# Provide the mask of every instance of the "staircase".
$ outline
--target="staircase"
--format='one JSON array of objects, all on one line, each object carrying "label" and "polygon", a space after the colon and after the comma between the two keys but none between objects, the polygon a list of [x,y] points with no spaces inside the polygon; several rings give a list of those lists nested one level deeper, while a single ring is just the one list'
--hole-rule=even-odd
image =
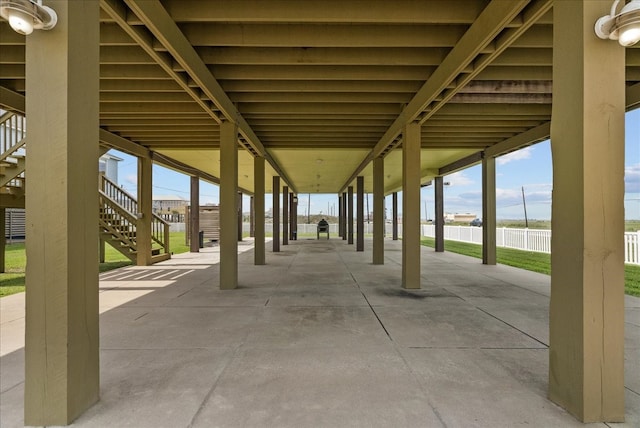
[{"label": "staircase", "polygon": [[[100,178],[99,201],[99,217],[100,239],[114,248],[131,260],[135,262],[137,257],[137,242],[138,204],[136,199],[102,174]],[[169,224],[157,215],[153,214],[152,223],[152,238],[151,261],[155,263],[170,258],[169,245]]]},{"label": "staircase", "polygon": [[25,189],[26,147],[25,130],[26,122],[24,117],[10,112],[5,112],[0,115],[0,194],[2,198],[2,203],[0,203],[0,208],[24,208],[25,202]]},{"label": "staircase", "polygon": [[[101,174],[98,188],[99,206],[98,224],[101,242],[107,243],[134,262],[137,262],[138,245],[137,241],[138,205],[136,198],[129,194],[103,175]],[[0,208],[25,208],[26,139],[25,137],[26,121],[24,116],[0,110]],[[151,264],[170,258],[169,241],[169,224],[154,213],[152,220],[151,247]]]}]

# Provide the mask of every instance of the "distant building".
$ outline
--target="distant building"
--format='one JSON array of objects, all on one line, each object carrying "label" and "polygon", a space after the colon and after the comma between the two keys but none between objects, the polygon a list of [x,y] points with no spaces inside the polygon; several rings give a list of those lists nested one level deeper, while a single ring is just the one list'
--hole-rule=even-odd
[{"label": "distant building", "polygon": [[446,213],[445,216],[445,222],[459,222],[468,223],[473,220],[477,217],[475,214],[467,213]]},{"label": "distant building", "polygon": [[99,172],[104,172],[105,176],[110,180],[114,182],[119,184],[118,177],[118,163],[124,159],[119,158],[108,153],[106,153],[99,158]]},{"label": "distant building", "polygon": [[189,203],[189,201],[179,196],[173,195],[161,195],[159,196],[154,196],[152,202],[152,210],[157,213],[170,213],[176,211],[183,213],[185,208]]}]

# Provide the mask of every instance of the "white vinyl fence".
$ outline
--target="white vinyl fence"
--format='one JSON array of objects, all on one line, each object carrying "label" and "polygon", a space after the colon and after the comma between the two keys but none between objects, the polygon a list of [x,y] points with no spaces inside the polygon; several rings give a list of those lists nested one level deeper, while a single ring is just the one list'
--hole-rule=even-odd
[{"label": "white vinyl fence", "polygon": [[[496,228],[496,246],[549,254],[551,250],[551,231],[538,229]],[[462,226],[444,226],[444,239],[477,244],[482,245],[482,227]],[[635,232],[625,232],[624,237],[625,263],[640,265],[640,231]],[[298,224],[298,235],[316,233],[316,224]],[[435,225],[421,225],[421,235],[427,237],[435,237]],[[373,223],[364,223],[364,234],[373,234]],[[391,236],[393,226],[389,223],[385,223],[385,236]],[[330,224],[330,235],[337,235],[338,229],[338,224]],[[272,224],[266,223],[265,228],[267,233],[272,233]],[[249,224],[244,222],[243,227],[245,232],[249,232]],[[398,234],[402,237],[402,224],[398,224]],[[356,228],[354,223],[354,233]]]},{"label": "white vinyl fence", "polygon": [[[551,230],[530,229],[496,228],[496,246],[536,252],[547,253],[551,253]],[[482,227],[462,226],[444,226],[444,236],[445,240],[449,240],[479,244],[482,244]],[[626,232],[624,235],[625,263],[640,265],[640,231],[636,232]],[[428,237],[435,237],[435,226],[431,225],[422,225],[422,235]]]}]

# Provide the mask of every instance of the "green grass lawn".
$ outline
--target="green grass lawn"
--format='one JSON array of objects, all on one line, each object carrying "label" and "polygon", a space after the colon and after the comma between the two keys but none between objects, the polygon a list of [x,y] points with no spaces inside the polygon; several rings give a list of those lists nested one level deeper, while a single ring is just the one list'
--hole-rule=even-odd
[{"label": "green grass lawn", "polygon": [[[6,266],[6,273],[0,274],[0,297],[9,295],[24,291],[26,259],[25,247],[24,243],[18,243],[14,244],[7,244],[5,252]],[[103,272],[132,264],[131,261],[110,246],[106,244],[105,253],[105,263],[100,263],[98,271]],[[170,235],[170,247],[173,254],[183,253],[189,251],[189,247],[185,243],[185,239],[184,232],[172,232]]]},{"label": "green grass lawn", "polygon": [[[531,252],[507,248],[497,248],[497,261],[502,264],[549,275],[551,272],[551,265],[550,254]],[[627,295],[640,296],[640,266],[625,264],[625,291]],[[482,257],[482,248],[480,245],[455,241],[445,241],[445,250],[481,259]],[[420,240],[423,246],[435,247],[435,239],[427,237]]]}]

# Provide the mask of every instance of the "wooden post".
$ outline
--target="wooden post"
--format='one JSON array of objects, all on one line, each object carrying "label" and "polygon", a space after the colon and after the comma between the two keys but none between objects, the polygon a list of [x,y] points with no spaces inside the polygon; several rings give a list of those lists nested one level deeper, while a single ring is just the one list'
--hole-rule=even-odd
[{"label": "wooden post", "polygon": [[254,159],[254,214],[255,218],[254,231],[254,265],[263,265],[266,263],[265,250],[265,158],[257,156]]},{"label": "wooden post", "polygon": [[288,245],[289,235],[289,190],[288,186],[284,186],[282,196],[282,225],[283,229],[282,242],[283,245]]},{"label": "wooden post", "polygon": [[238,190],[238,158],[237,135],[237,125],[230,122],[223,122],[220,126],[220,212],[220,289],[235,289],[238,284],[238,208],[237,204]]},{"label": "wooden post", "polygon": [[420,273],[421,269],[420,264],[420,175],[421,125],[414,123],[410,123],[405,126],[403,138],[403,212],[402,267],[403,287],[409,289],[417,289],[421,288]]},{"label": "wooden post", "polygon": [[384,264],[384,230],[385,226],[384,205],[384,158],[378,157],[373,160],[373,193],[374,197],[373,204],[374,211],[373,224],[373,264]]},{"label": "wooden post", "polygon": [[356,247],[356,251],[364,251],[364,176],[358,176],[356,182],[357,180],[357,211],[356,228],[357,232]]},{"label": "wooden post", "polygon": [[26,99],[27,133],[29,140],[28,180],[38,185],[30,186],[26,194],[27,217],[26,240],[34,245],[27,245],[26,290],[25,374],[24,393],[24,424],[30,426],[68,425],[99,399],[98,249],[99,245],[97,221],[98,194],[95,184],[98,178],[99,104],[99,3],[95,1],[46,1],[58,14],[58,23],[52,31],[36,31],[26,38],[26,91],[29,95]]},{"label": "wooden post", "polygon": [[199,252],[199,233],[200,229],[199,222],[199,176],[190,176],[190,197],[189,224],[188,232],[190,235],[190,252]]},{"label": "wooden post", "polygon": [[272,224],[273,228],[273,237],[272,241],[273,245],[273,252],[280,252],[280,176],[273,176],[272,202],[273,222]]},{"label": "wooden post", "polygon": [[549,398],[584,422],[623,422],[625,417],[624,354],[624,223],[625,69],[625,49],[613,41],[599,40],[593,33],[593,24],[597,18],[608,12],[611,1],[556,1],[553,7],[553,102],[551,132],[553,167],[551,279],[549,347]]}]

